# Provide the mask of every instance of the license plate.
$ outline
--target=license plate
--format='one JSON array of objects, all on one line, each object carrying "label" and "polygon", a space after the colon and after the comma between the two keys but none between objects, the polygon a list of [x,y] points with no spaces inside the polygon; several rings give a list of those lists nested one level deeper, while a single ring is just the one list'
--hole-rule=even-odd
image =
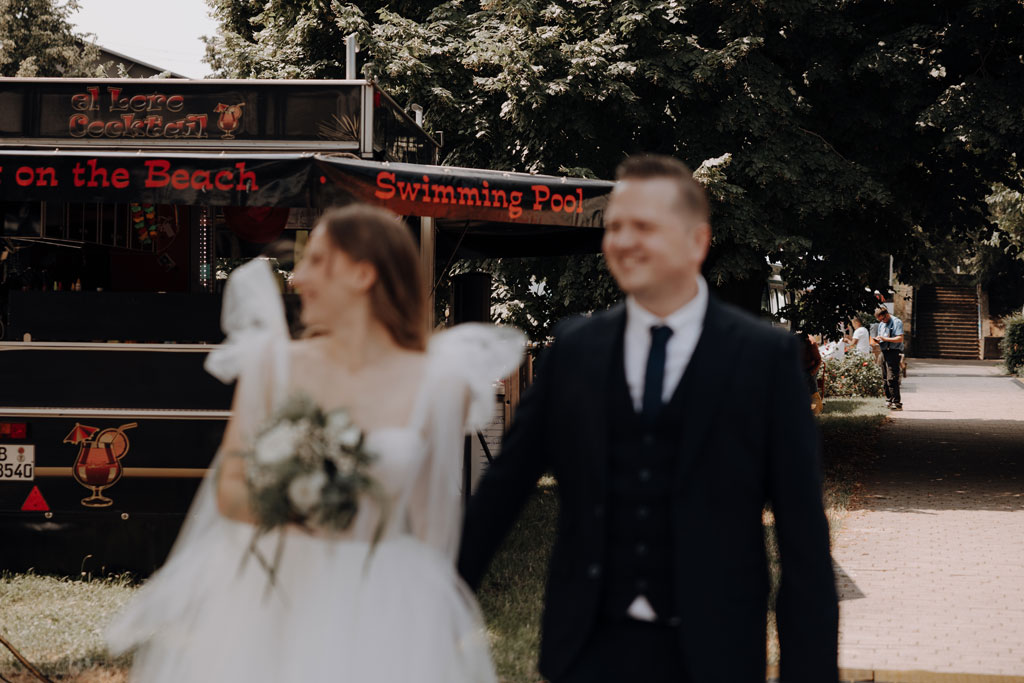
[{"label": "license plate", "polygon": [[0,481],[34,481],[35,454],[33,445],[9,444],[0,444]]}]

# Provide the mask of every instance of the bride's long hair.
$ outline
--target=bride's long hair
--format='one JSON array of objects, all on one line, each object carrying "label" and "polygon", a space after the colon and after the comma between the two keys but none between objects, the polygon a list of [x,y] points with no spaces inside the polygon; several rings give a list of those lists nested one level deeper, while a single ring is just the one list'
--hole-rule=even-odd
[{"label": "bride's long hair", "polygon": [[354,260],[370,263],[376,269],[377,277],[369,292],[373,312],[378,321],[385,326],[400,347],[420,351],[426,348],[426,299],[420,269],[418,248],[407,226],[394,214],[386,210],[362,204],[356,204],[327,211],[320,220],[332,244]]}]

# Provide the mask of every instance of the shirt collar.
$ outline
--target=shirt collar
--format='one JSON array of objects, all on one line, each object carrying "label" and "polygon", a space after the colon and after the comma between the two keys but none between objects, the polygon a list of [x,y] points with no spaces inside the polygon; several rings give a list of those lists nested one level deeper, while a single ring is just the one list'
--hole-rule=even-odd
[{"label": "shirt collar", "polygon": [[684,305],[664,318],[659,317],[645,308],[632,296],[628,296],[626,300],[627,318],[628,324],[640,326],[647,331],[653,326],[662,325],[669,326],[675,335],[688,327],[702,324],[707,308],[709,296],[708,287],[704,278],[698,274],[697,279],[698,290],[696,296]]}]

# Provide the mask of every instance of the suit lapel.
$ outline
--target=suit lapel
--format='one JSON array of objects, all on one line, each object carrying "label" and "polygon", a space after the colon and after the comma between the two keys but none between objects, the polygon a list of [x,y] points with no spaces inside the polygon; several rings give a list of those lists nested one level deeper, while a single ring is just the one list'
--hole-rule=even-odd
[{"label": "suit lapel", "polygon": [[726,399],[725,393],[728,384],[726,375],[732,367],[729,360],[738,342],[725,320],[721,304],[713,294],[709,300],[700,338],[678,387],[674,399],[682,402],[681,412],[683,423],[681,449],[676,468],[676,479],[677,489],[682,487],[686,480],[686,475],[701,450],[714,421],[715,412],[720,410]]},{"label": "suit lapel", "polygon": [[621,358],[614,358],[615,348],[621,348],[620,340],[624,333],[626,318],[625,305],[620,303],[608,311],[593,318],[591,324],[592,328],[581,346],[580,360],[584,368],[579,388],[591,428],[579,435],[581,447],[580,452],[585,453],[586,461],[585,471],[589,472],[596,491],[603,496],[607,486],[609,447],[610,396],[613,386],[612,375],[615,362],[622,362]]}]

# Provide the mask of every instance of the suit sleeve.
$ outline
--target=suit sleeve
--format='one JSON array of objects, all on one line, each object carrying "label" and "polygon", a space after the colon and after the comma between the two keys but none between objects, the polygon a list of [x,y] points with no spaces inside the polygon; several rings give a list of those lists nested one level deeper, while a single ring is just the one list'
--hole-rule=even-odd
[{"label": "suit sleeve", "polygon": [[556,344],[548,352],[539,368],[538,379],[524,394],[517,409],[515,417],[503,441],[501,453],[488,468],[468,506],[464,523],[458,562],[458,571],[469,586],[475,590],[479,587],[493,556],[501,544],[525,503],[534,492],[539,478],[548,467],[548,454],[544,438],[546,421],[549,413],[550,373],[556,353]]},{"label": "suit sleeve", "polygon": [[769,495],[774,515],[781,565],[781,583],[776,606],[781,655],[780,671],[782,683],[834,683],[837,679],[838,606],[830,550],[828,523],[823,510],[820,440],[816,424],[808,406],[805,386],[801,379],[798,349],[794,338],[784,339],[782,353],[774,359],[775,377],[769,388],[772,393],[768,443]]}]

